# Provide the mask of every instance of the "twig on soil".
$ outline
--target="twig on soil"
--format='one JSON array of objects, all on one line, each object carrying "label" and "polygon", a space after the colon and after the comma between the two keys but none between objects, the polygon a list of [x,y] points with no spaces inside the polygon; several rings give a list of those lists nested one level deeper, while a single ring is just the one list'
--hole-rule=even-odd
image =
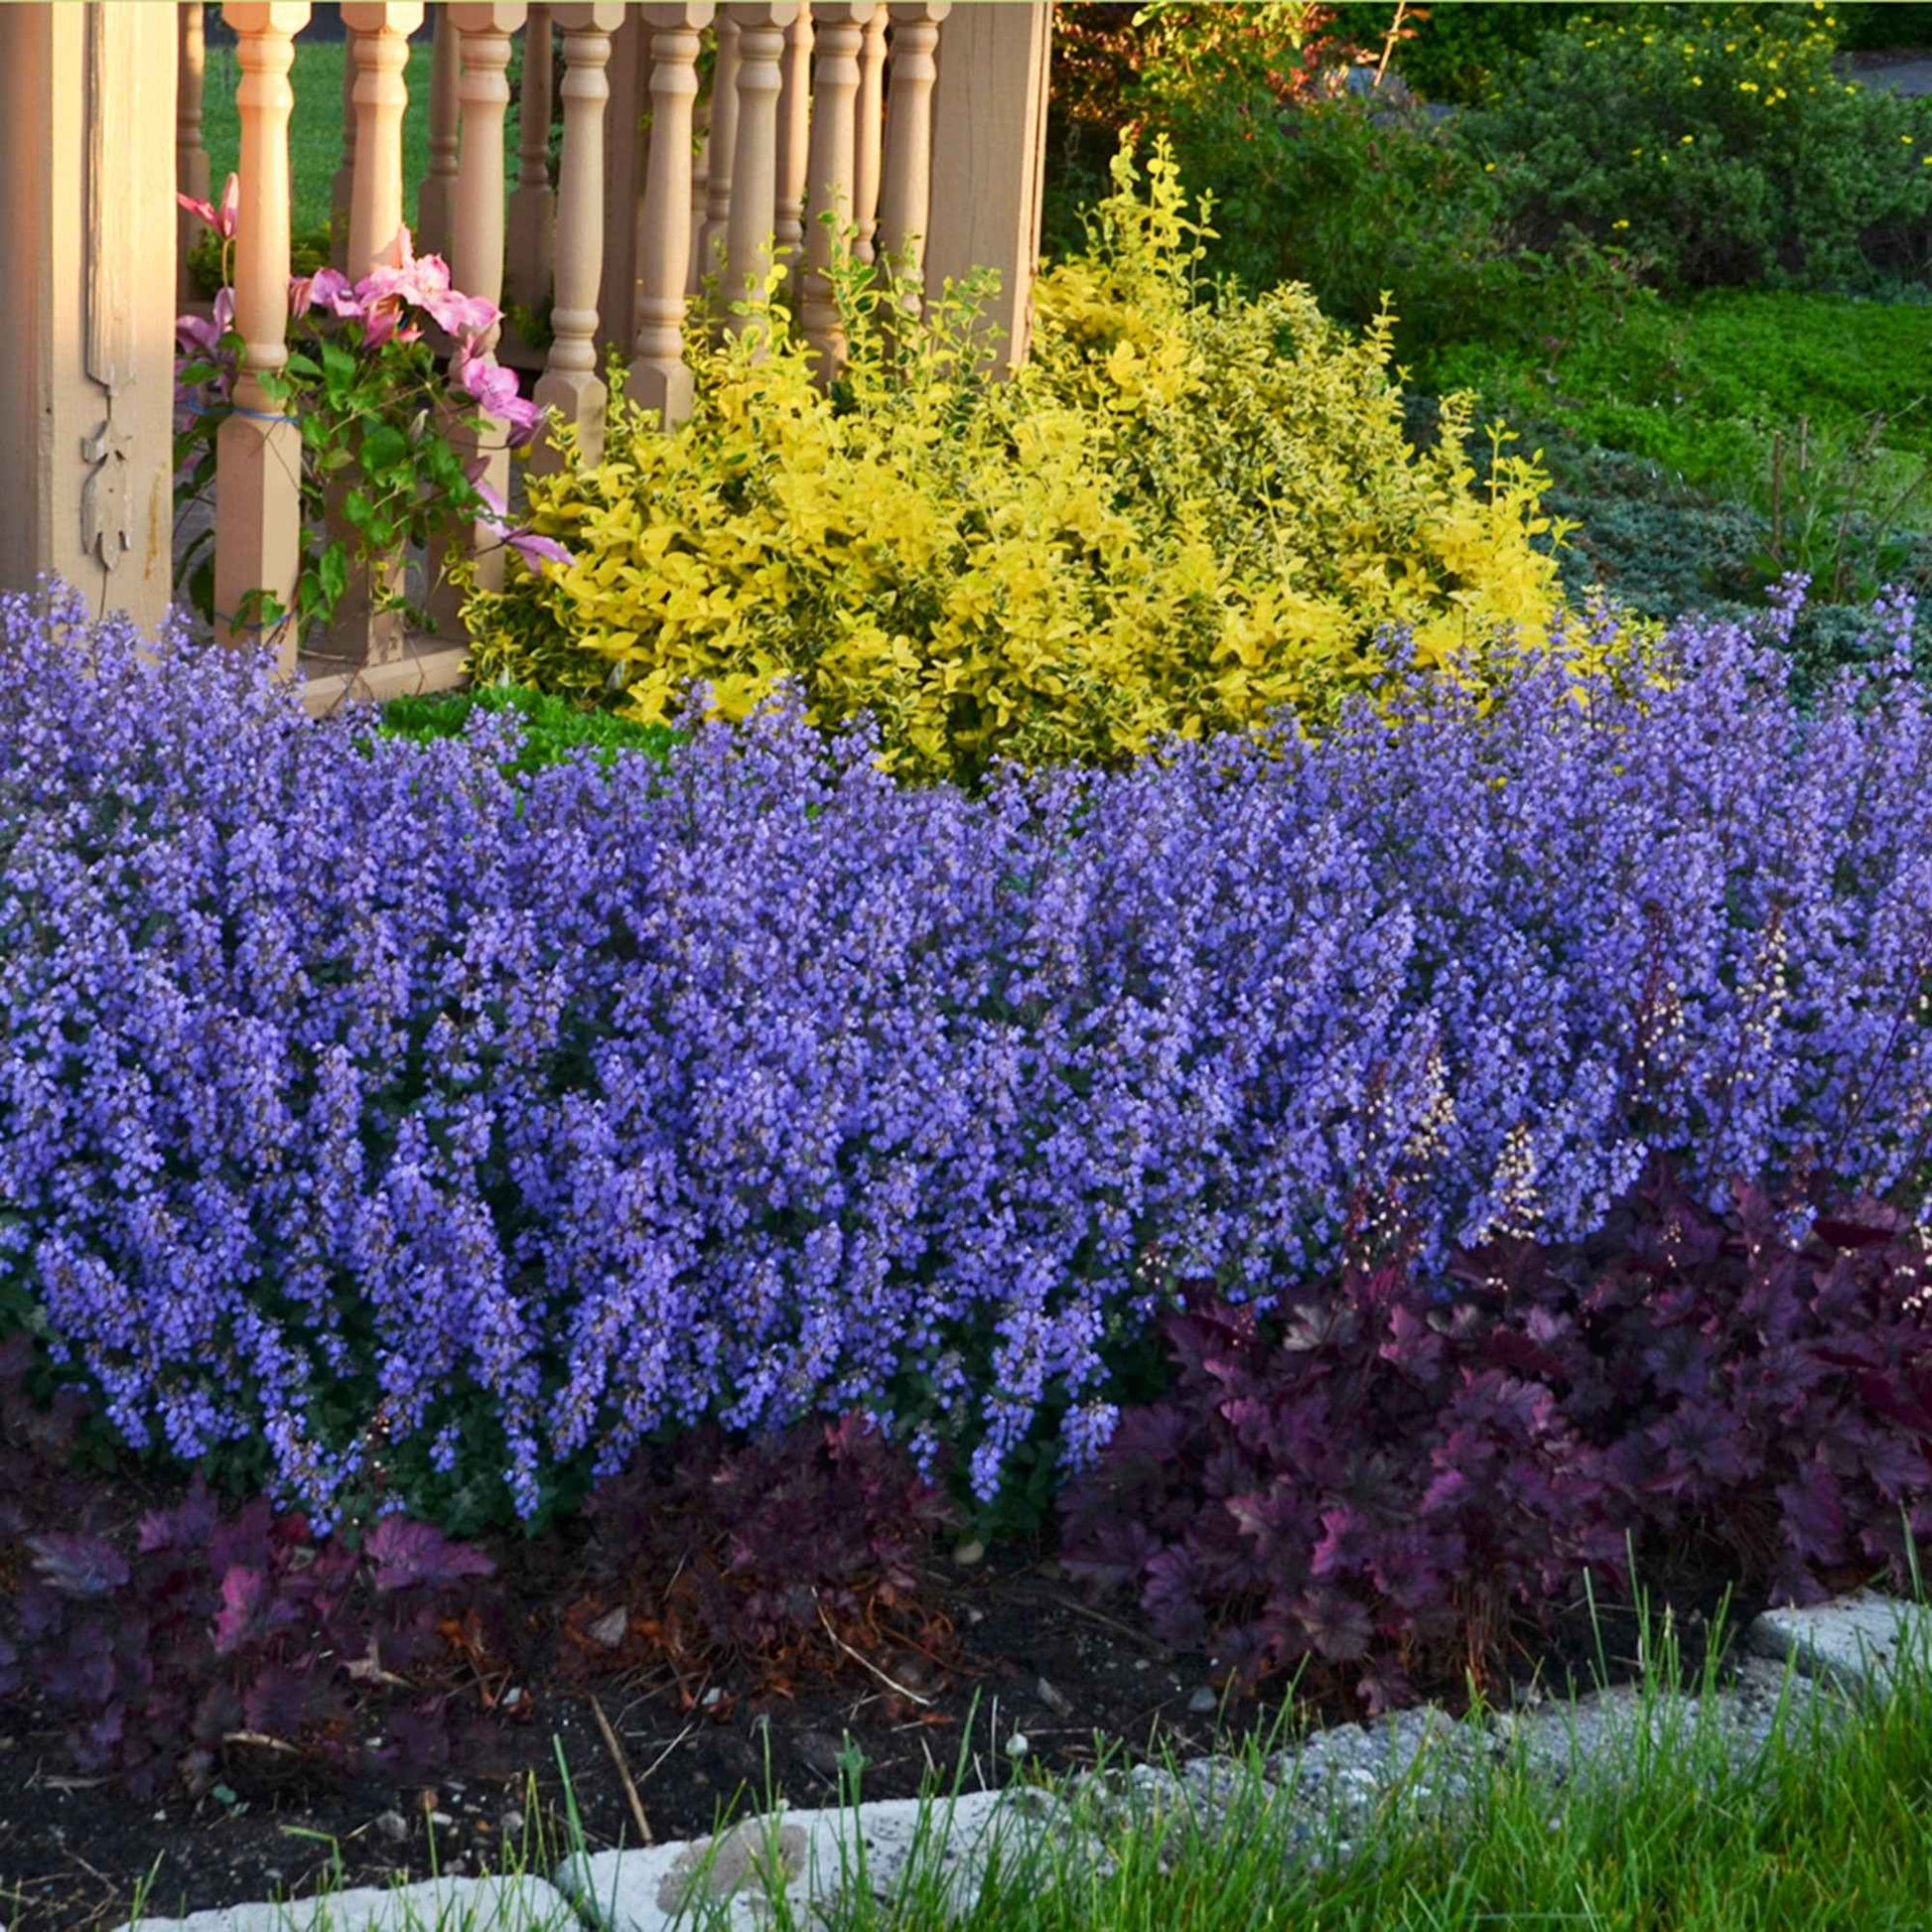
[{"label": "twig on soil", "polygon": [[687,1724],[675,1738],[652,1761],[638,1781],[639,1785],[647,1782],[675,1750],[688,1738],[696,1727],[695,1724]]},{"label": "twig on soil", "polygon": [[838,1649],[869,1672],[896,1694],[923,1708],[930,1708],[935,1701],[898,1683],[838,1634],[823,1606],[822,1601],[817,1601],[819,1618],[827,1634]]},{"label": "twig on soil", "polygon": [[590,1701],[592,1712],[620,1779],[633,1817],[638,1827],[643,1845],[647,1847],[656,1843],[620,1738],[603,1711],[599,1701],[593,1696]]},{"label": "twig on soil", "polygon": [[296,1756],[303,1754],[298,1746],[270,1734],[248,1730],[237,1730],[222,1733],[222,1744],[250,1746]]}]

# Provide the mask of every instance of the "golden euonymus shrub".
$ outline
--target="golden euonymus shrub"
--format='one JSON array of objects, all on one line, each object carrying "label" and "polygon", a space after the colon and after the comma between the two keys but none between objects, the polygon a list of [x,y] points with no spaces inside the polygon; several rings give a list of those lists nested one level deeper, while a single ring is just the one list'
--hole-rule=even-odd
[{"label": "golden euonymus shrub", "polygon": [[1317,724],[1382,668],[1385,627],[1410,625],[1419,660],[1462,676],[1496,676],[1513,649],[1542,642],[1560,601],[1553,562],[1533,546],[1544,479],[1531,462],[1503,455],[1481,487],[1462,457],[1467,408],[1451,403],[1439,446],[1421,453],[1405,442],[1386,325],[1353,340],[1293,285],[1252,301],[1198,299],[1190,278],[1198,249],[1171,159],[1157,151],[1145,195],[1125,152],[1084,255],[1041,276],[1032,361],[1010,382],[987,380],[969,345],[971,298],[938,302],[922,325],[897,324],[864,270],[843,282],[852,358],[828,396],[779,311],[762,355],[747,344],[699,347],[693,419],[666,436],[641,412],[617,405],[602,466],[530,481],[531,521],[575,557],[539,576],[513,563],[507,588],[469,603],[477,673],[602,699],[644,721],[676,716],[694,679],[708,682],[716,711],[741,716],[785,676],[799,680],[820,722],[873,712],[888,759],[906,775],[976,777],[994,759],[1119,760],[1163,735],[1254,726],[1283,706]]}]

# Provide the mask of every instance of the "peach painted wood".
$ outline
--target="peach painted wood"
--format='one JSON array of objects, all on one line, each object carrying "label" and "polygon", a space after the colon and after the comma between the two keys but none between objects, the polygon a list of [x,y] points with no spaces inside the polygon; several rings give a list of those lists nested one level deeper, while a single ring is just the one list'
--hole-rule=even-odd
[{"label": "peach painted wood", "polygon": [[549,173],[549,139],[552,116],[552,7],[533,3],[524,33],[519,115],[518,181],[509,199],[505,286],[508,302],[537,309],[550,291],[554,264],[555,202]]},{"label": "peach painted wood", "polygon": [[[728,308],[727,331],[740,335],[761,327],[756,311],[762,308],[771,267],[777,175],[777,113],[786,31],[796,16],[799,0],[735,0],[729,11],[739,27],[738,108],[724,293]],[[752,305],[747,314],[732,313],[740,303]]]},{"label": "peach painted wood", "polygon": [[632,4],[613,40],[609,69],[610,99],[605,126],[605,230],[600,300],[600,354],[613,348],[627,357],[635,326],[637,208],[643,195],[646,138],[639,122],[647,100],[649,31]]},{"label": "peach painted wood", "polygon": [[293,612],[300,555],[299,431],[261,385],[286,366],[291,235],[288,130],[292,104],[293,35],[309,22],[309,0],[227,0],[223,16],[238,40],[239,199],[235,253],[235,323],[242,340],[234,412],[218,429],[214,563],[215,635],[224,642],[255,641],[265,627],[241,621],[244,599],[265,592],[290,616],[270,627],[283,668],[293,669],[297,640]]},{"label": "peach painted wood", "polygon": [[[178,192],[204,202],[210,201],[210,168],[203,137],[203,112],[206,76],[205,0],[185,0],[179,8],[178,29],[176,130],[176,184]],[[205,229],[200,217],[185,209],[177,209],[178,268],[178,299],[184,307],[198,297],[186,260]]]},{"label": "peach painted wood", "polygon": [[651,129],[645,195],[638,227],[636,321],[627,393],[669,428],[689,415],[693,382],[682,353],[682,325],[690,247],[692,117],[699,84],[696,69],[701,31],[716,10],[711,0],[675,0],[670,4],[645,4],[638,10],[651,34],[649,90]]},{"label": "peach painted wood", "polygon": [[784,49],[780,62],[781,87],[777,111],[777,152],[774,224],[774,247],[783,264],[788,281],[796,288],[801,260],[811,114],[811,81],[814,33],[810,5],[800,4],[786,29]]},{"label": "peach painted wood", "polygon": [[434,7],[427,172],[419,192],[415,244],[419,252],[447,256],[453,245],[455,197],[458,168],[461,38],[444,0],[438,0]]},{"label": "peach painted wood", "polygon": [[[505,225],[504,126],[509,97],[506,72],[511,51],[511,36],[527,17],[523,0],[457,0],[450,11],[462,35],[459,167],[452,273],[458,290],[500,304],[503,284]],[[506,424],[484,413],[476,431],[466,436],[470,456],[482,459],[482,483],[506,501],[510,477]],[[504,562],[500,547],[480,528],[473,537],[477,587],[490,591],[500,587]],[[440,628],[454,626],[456,598],[446,583],[435,601]],[[493,347],[497,330],[477,338],[477,352],[486,355]]]},{"label": "peach painted wood", "polygon": [[378,265],[396,265],[400,260],[404,209],[402,168],[402,125],[407,103],[406,74],[409,36],[423,23],[423,0],[345,0],[341,11],[345,27],[351,29],[348,52],[354,68],[353,104],[355,113],[354,162],[345,273],[357,280]]},{"label": "peach painted wood", "polygon": [[717,18],[705,218],[699,241],[699,277],[717,274],[722,282],[727,233],[733,191],[733,171],[738,122],[739,26],[724,8]]},{"label": "peach painted wood", "polygon": [[887,40],[890,10],[886,0],[877,0],[867,21],[860,59],[861,77],[855,124],[854,253],[859,261],[869,264],[874,261],[881,180]]},{"label": "peach painted wood", "polygon": [[[624,19],[622,0],[578,0],[553,7],[553,20],[563,36],[565,71],[562,87],[564,128],[557,197],[555,294],[552,316],[553,342],[533,399],[576,428],[581,461],[593,465],[601,460],[608,394],[598,372],[596,341],[605,226],[604,188],[604,124],[610,93],[608,74],[612,35]],[[532,453],[531,468],[539,474],[559,468],[562,456],[546,432]]]},{"label": "peach painted wood", "polygon": [[[353,66],[354,155],[345,272],[357,281],[375,268],[400,263],[404,214],[401,138],[407,95],[408,36],[422,24],[423,0],[345,0],[341,15],[349,34],[345,58]],[[357,663],[379,663],[400,658],[406,644],[406,619],[396,599],[405,563],[400,550],[386,557],[352,562],[345,592],[334,614],[330,648]],[[355,535],[341,506],[353,481],[345,475],[329,496],[330,531],[354,549]]]},{"label": "peach painted wood", "polygon": [[884,141],[882,201],[878,237],[895,281],[895,298],[907,314],[919,314],[923,287],[922,256],[930,212],[932,149],[932,98],[938,70],[935,55],[942,23],[952,10],[951,0],[891,0],[892,52],[889,112]]},{"label": "peach painted wood", "polygon": [[692,170],[686,277],[686,297],[698,294],[702,271],[701,243],[707,207],[711,144],[709,127],[711,100],[702,94],[694,109],[694,137],[696,144]]},{"label": "peach painted wood", "polygon": [[805,273],[801,279],[801,321],[806,340],[818,350],[817,378],[827,385],[844,358],[846,344],[829,272],[849,261],[856,178],[856,114],[861,82],[860,56],[865,32],[874,10],[873,0],[814,0],[811,10],[817,52],[808,168],[807,219],[804,240]]},{"label": "peach painted wood", "polygon": [[989,344],[997,337],[998,366],[1011,369],[1024,360],[1031,326],[1033,281],[1037,268],[1040,178],[1044,144],[1050,18],[1048,0],[1024,0],[1024,4],[968,4],[955,7],[946,25],[933,105],[930,216],[922,268],[926,287],[962,279],[977,267],[997,270],[1000,285],[983,313]]}]

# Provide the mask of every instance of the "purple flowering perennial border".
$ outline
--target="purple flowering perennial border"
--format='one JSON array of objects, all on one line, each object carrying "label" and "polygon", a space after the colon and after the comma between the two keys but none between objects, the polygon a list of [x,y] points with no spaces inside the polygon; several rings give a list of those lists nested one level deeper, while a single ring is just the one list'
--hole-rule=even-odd
[{"label": "purple flowering perennial border", "polygon": [[853,736],[830,748],[790,710],[698,733],[664,776],[634,754],[503,776],[513,721],[479,717],[461,741],[369,744],[367,719],[312,724],[261,663],[98,623],[61,593],[0,601],[0,1285],[94,1381],[124,1436],[189,1456],[265,1435],[286,1489],[326,1508],[368,1451],[342,1417],[344,1389],[445,1469],[489,1448],[488,1475],[527,1514],[565,1463],[620,1468],[647,1432],[708,1417],[741,1428],[864,1404],[921,1443],[965,1443],[983,1495],[1049,1399],[1065,1399],[1068,1458],[1088,1460],[1112,1429],[1105,1352],[1151,1323],[1167,1284],[1214,1275],[1231,1294],[1268,1297],[1330,1265],[1347,1232],[1399,1212],[1436,1256],[1494,1232],[1585,1233],[1661,1151],[1705,1184],[1808,1171],[1921,1201],[1932,1118],[1932,744],[1925,696],[1898,666],[1912,613],[1896,600],[1873,614],[1882,663],[1800,720],[1775,651],[1733,626],[1684,621],[1668,636],[1669,682],[1638,697],[1540,671],[1483,717],[1446,688],[1412,693],[1389,723],[1358,713],[1326,741],[1192,747],[1120,772],[1007,775],[982,798],[897,786]]}]

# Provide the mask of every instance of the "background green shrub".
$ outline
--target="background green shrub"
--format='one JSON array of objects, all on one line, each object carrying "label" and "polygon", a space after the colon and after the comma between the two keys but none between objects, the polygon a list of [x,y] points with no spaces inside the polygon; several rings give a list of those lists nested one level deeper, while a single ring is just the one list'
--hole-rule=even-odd
[{"label": "background green shrub", "polygon": [[1777,278],[1816,287],[1869,281],[1877,272],[1923,276],[1932,249],[1932,104],[1843,81],[1833,69],[1837,16],[1784,6],[1740,6],[1705,14],[1689,8],[1572,19],[1502,69],[1492,102],[1457,119],[1457,136],[1504,184],[1506,212],[1529,246],[1550,246],[1573,226],[1600,243],[1622,242],[1643,255],[1669,284],[1690,287]]},{"label": "background green shrub", "polygon": [[[1411,87],[1431,101],[1467,105],[1484,98],[1497,70],[1518,55],[1532,53],[1547,34],[1587,10],[1577,0],[1530,0],[1530,4],[1496,4],[1494,0],[1434,0],[1434,4],[1407,10],[1392,67]],[[1334,9],[1334,30],[1343,40],[1372,42],[1388,31],[1393,9],[1377,0],[1350,0]]]}]

